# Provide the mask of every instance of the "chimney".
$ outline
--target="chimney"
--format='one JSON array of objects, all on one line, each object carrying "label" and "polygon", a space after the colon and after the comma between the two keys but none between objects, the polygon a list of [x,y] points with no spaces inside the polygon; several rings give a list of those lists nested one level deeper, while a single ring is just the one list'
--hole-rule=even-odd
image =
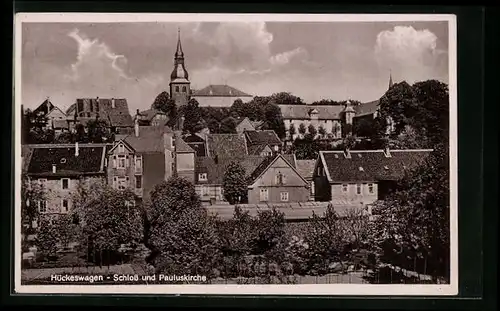
[{"label": "chimney", "polygon": [[56,171],[56,164],[52,164],[52,173],[54,173],[55,175]]},{"label": "chimney", "polygon": [[136,116],[134,125],[135,135],[137,137],[139,137],[139,122],[137,117]]},{"label": "chimney", "polygon": [[75,157],[78,157],[79,155],[79,143],[77,142],[75,142]]},{"label": "chimney", "polygon": [[113,109],[116,107],[115,104],[115,100],[113,97],[111,100],[111,105]]}]

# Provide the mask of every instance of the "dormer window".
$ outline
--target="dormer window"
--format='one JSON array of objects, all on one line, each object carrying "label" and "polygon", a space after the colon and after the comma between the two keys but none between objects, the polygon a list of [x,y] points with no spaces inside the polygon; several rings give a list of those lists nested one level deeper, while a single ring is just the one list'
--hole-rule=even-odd
[{"label": "dormer window", "polygon": [[62,158],[60,161],[61,165],[62,164],[66,163],[66,158]]},{"label": "dormer window", "polygon": [[385,171],[386,170],[389,170],[389,167],[388,166],[384,166]]},{"label": "dormer window", "polygon": [[199,173],[198,178],[199,181],[206,181],[207,179],[207,173]]},{"label": "dormer window", "polygon": [[363,167],[359,167],[359,171],[364,171],[364,168]]}]

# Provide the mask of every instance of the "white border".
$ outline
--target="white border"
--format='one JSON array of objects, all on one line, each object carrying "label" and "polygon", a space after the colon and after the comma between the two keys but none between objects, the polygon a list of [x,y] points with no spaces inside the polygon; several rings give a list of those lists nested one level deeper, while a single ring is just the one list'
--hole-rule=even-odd
[{"label": "white border", "polygon": [[132,13],[17,13],[15,17],[14,33],[15,37],[14,53],[15,57],[15,144],[15,194],[20,193],[21,151],[21,131],[16,127],[20,125],[21,89],[21,61],[22,23],[38,22],[43,23],[72,23],[161,22],[207,22],[211,21],[238,22],[274,21],[279,22],[370,22],[439,21],[448,22],[448,32],[450,115],[450,244],[451,253],[450,262],[451,275],[450,284],[440,285],[388,285],[368,284],[364,285],[350,284],[272,285],[103,285],[21,285],[21,254],[19,245],[21,244],[20,200],[15,199],[15,229],[14,284],[16,293],[65,294],[195,294],[226,295],[325,295],[329,296],[346,295],[389,296],[410,295],[425,295],[434,296],[458,294],[458,195],[457,182],[458,162],[457,143],[457,31],[455,15],[422,14],[166,14]]}]

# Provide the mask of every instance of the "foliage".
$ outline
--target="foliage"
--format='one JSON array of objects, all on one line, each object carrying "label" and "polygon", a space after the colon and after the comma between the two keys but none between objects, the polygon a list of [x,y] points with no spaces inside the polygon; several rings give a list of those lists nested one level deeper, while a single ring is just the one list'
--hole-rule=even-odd
[{"label": "foliage", "polygon": [[68,215],[60,215],[51,221],[48,217],[41,217],[41,219],[36,241],[39,249],[44,255],[49,257],[56,256],[57,251],[66,247],[72,242],[75,241],[77,233],[76,227],[73,223],[71,217]]},{"label": "foliage", "polygon": [[111,139],[111,133],[108,129],[108,123],[104,120],[100,119],[96,119],[94,120],[89,120],[87,123],[87,142],[92,143],[98,143],[109,142]]},{"label": "foliage", "polygon": [[307,134],[302,138],[296,138],[293,143],[291,152],[294,153],[297,159],[316,159],[319,153],[320,149],[322,149],[320,145],[317,140],[314,140],[311,134]]},{"label": "foliage", "polygon": [[[344,106],[347,104],[347,100],[340,101],[336,101],[329,99],[321,99],[321,100],[313,102],[312,105],[318,105],[337,106]],[[361,102],[356,100],[350,100],[350,105],[355,106],[356,106],[362,103]]]},{"label": "foliage", "polygon": [[370,138],[373,136],[375,123],[373,119],[371,118],[361,117],[363,118],[359,118],[355,119],[353,126],[353,134],[357,136],[358,137],[366,137]]},{"label": "foliage", "polygon": [[177,177],[173,177],[152,189],[151,204],[148,210],[148,220],[149,224],[148,245],[153,248],[154,255],[152,259],[157,273],[198,274],[209,276],[213,274],[212,269],[220,259],[218,238],[215,227],[215,219],[207,215],[206,210],[202,208],[200,200],[196,193],[193,185],[185,179]]},{"label": "foliage", "polygon": [[449,277],[449,210],[449,174],[447,145],[442,144],[436,147],[435,151],[427,158],[423,164],[405,177],[399,184],[397,189],[382,202],[378,202],[374,210],[377,215],[374,238],[383,260],[410,270],[418,270],[423,273],[439,276]]},{"label": "foliage", "polygon": [[152,105],[152,108],[161,111],[167,115],[168,119],[166,125],[174,129],[177,125],[178,117],[178,108],[176,107],[175,100],[171,99],[167,91],[163,91],[156,97]]},{"label": "foliage", "polygon": [[291,122],[289,129],[289,134],[291,139],[293,139],[293,138],[296,133],[296,129],[294,124],[292,123]]},{"label": "foliage", "polygon": [[321,124],[318,129],[318,133],[323,139],[326,135],[326,130]]},{"label": "foliage", "polygon": [[217,132],[218,133],[236,134],[236,127],[237,123],[235,119],[232,117],[227,117],[221,121],[219,129]]},{"label": "foliage", "polygon": [[228,108],[205,107],[200,107],[200,112],[204,121],[209,129],[211,133],[220,133],[220,123],[226,118],[230,115]]},{"label": "foliage", "polygon": [[307,130],[305,125],[304,123],[300,123],[298,130],[299,133],[303,135],[305,134]]},{"label": "foliage", "polygon": [[313,126],[315,125],[310,124],[308,127],[308,133],[313,137],[311,138],[315,138],[317,133],[317,131],[315,127]]},{"label": "foliage", "polygon": [[183,131],[189,133],[194,134],[202,130],[204,126],[201,112],[199,106],[198,100],[191,98],[188,102],[186,106],[182,107],[181,111],[180,113],[184,116]]},{"label": "foliage", "polygon": [[23,225],[23,229],[26,228],[26,234],[30,234],[33,230],[32,223],[38,218],[39,214],[37,203],[38,201],[45,200],[48,190],[43,188],[39,183],[34,181],[30,181],[28,177],[24,174],[22,174],[21,179],[21,216],[22,222],[29,224],[25,228]]},{"label": "foliage", "polygon": [[237,162],[231,162],[227,167],[224,174],[223,179],[224,198],[231,204],[243,203],[247,201],[247,179],[245,169]]},{"label": "foliage", "polygon": [[75,135],[74,135],[70,132],[64,132],[62,133],[61,133],[55,137],[54,143],[59,144],[65,144],[74,143],[75,139]]}]

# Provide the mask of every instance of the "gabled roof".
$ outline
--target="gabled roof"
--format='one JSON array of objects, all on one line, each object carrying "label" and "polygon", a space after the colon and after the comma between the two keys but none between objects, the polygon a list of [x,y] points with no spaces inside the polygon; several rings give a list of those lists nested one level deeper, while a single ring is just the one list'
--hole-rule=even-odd
[{"label": "gabled roof", "polygon": [[149,110],[140,111],[139,114],[140,115],[142,120],[152,121],[151,120],[158,114],[162,114],[162,115],[166,114],[161,111],[156,109],[147,109]]},{"label": "gabled roof", "polygon": [[287,164],[302,178],[305,183],[307,183],[307,182],[304,177],[302,177],[298,171],[296,169],[295,157],[292,155],[287,155],[277,154],[277,155],[266,157],[252,173],[249,178],[250,182],[250,184],[252,183],[262,175],[276,160],[280,158],[284,159]]},{"label": "gabled roof", "polygon": [[318,119],[323,120],[340,119],[341,112],[345,108],[342,106],[336,106],[314,105],[279,105],[282,115],[284,119],[310,119],[310,112],[314,110],[318,110]]},{"label": "gabled roof", "polygon": [[228,85],[209,85],[202,89],[195,91],[191,96],[197,97],[201,97],[201,96],[205,97],[209,96],[210,97],[252,97],[252,95],[248,94]]},{"label": "gabled roof", "polygon": [[228,157],[231,158],[239,158],[244,157],[248,154],[246,145],[245,138],[242,134],[207,134],[206,139],[208,154],[207,156],[213,157],[217,156],[220,158]]},{"label": "gabled roof", "polygon": [[[74,176],[90,174],[98,174],[105,173],[104,168],[104,160],[106,152],[106,145],[100,144],[87,145],[83,144],[79,146],[79,155],[75,157],[75,145],[69,144],[64,146],[55,146],[51,148],[45,147],[34,147],[30,158],[27,173],[33,176],[59,177],[62,176]],[[52,173],[53,165],[56,165],[56,173]]]},{"label": "gabled roof", "polygon": [[47,99],[41,103],[37,108],[33,110],[33,112],[36,116],[39,112],[40,113],[44,115],[47,115],[55,106],[51,103],[49,99]]},{"label": "gabled roof", "polygon": [[314,172],[316,161],[317,160],[296,160],[296,162],[297,170],[302,177],[308,180],[308,179],[312,179]]},{"label": "gabled roof", "polygon": [[184,137],[183,136],[183,140],[187,143],[203,143],[206,141],[203,138],[195,134],[190,134]]},{"label": "gabled roof", "polygon": [[244,132],[248,145],[280,145],[283,143],[282,142],[277,135],[273,130],[260,130],[258,131],[246,131]]},{"label": "gabled roof", "polygon": [[351,150],[348,158],[343,151],[320,151],[320,161],[322,161],[326,171],[329,181],[333,183],[338,182],[362,182],[388,180],[398,180],[404,177],[406,171],[408,171],[423,163],[432,150],[428,149],[421,149],[417,150],[390,150],[390,156],[386,156],[384,150]]},{"label": "gabled roof", "polygon": [[[79,98],[75,101],[78,103],[86,103],[89,105],[97,106],[98,102],[99,111],[99,115],[101,119],[108,120],[112,126],[123,127],[132,127],[134,124],[128,108],[128,104],[126,99],[122,98],[114,98],[115,106],[113,109],[112,99],[104,98]],[[75,109],[77,108],[76,104],[72,104],[66,111],[66,115],[71,119],[74,115]],[[78,116],[77,119],[81,120],[85,118]],[[90,119],[96,119],[93,115]],[[92,113],[94,114],[97,112],[93,111]]]},{"label": "gabled roof", "polygon": [[249,146],[248,149],[248,154],[251,155],[257,155],[261,154],[263,150],[267,147],[273,151],[271,147],[270,148],[267,144],[263,144],[261,145],[257,145]]},{"label": "gabled roof", "polygon": [[183,139],[180,133],[176,133],[175,137],[175,152],[178,153],[195,153],[195,150],[188,145]]},{"label": "gabled roof", "polygon": [[[227,167],[232,161],[236,161],[244,168],[247,175],[250,175],[259,165],[265,158],[260,156],[247,156],[241,159],[237,159],[230,157],[220,158],[216,159],[209,157],[196,157],[195,166],[195,170],[196,174],[195,179],[197,183],[214,184],[223,184],[223,177]],[[199,182],[198,178],[200,173],[207,173],[207,181]]]},{"label": "gabled roof", "polygon": [[[123,140],[125,142],[133,148],[136,152],[141,153],[164,153],[164,133],[174,133],[169,127],[165,126],[139,126],[139,136],[137,137],[135,136],[135,132],[130,134],[126,136]],[[170,144],[167,142],[167,149],[170,148]]]},{"label": "gabled roof", "polygon": [[372,101],[355,106],[354,105],[355,117],[358,117],[373,114],[378,110],[379,106],[379,100],[374,100],[376,101]]}]

